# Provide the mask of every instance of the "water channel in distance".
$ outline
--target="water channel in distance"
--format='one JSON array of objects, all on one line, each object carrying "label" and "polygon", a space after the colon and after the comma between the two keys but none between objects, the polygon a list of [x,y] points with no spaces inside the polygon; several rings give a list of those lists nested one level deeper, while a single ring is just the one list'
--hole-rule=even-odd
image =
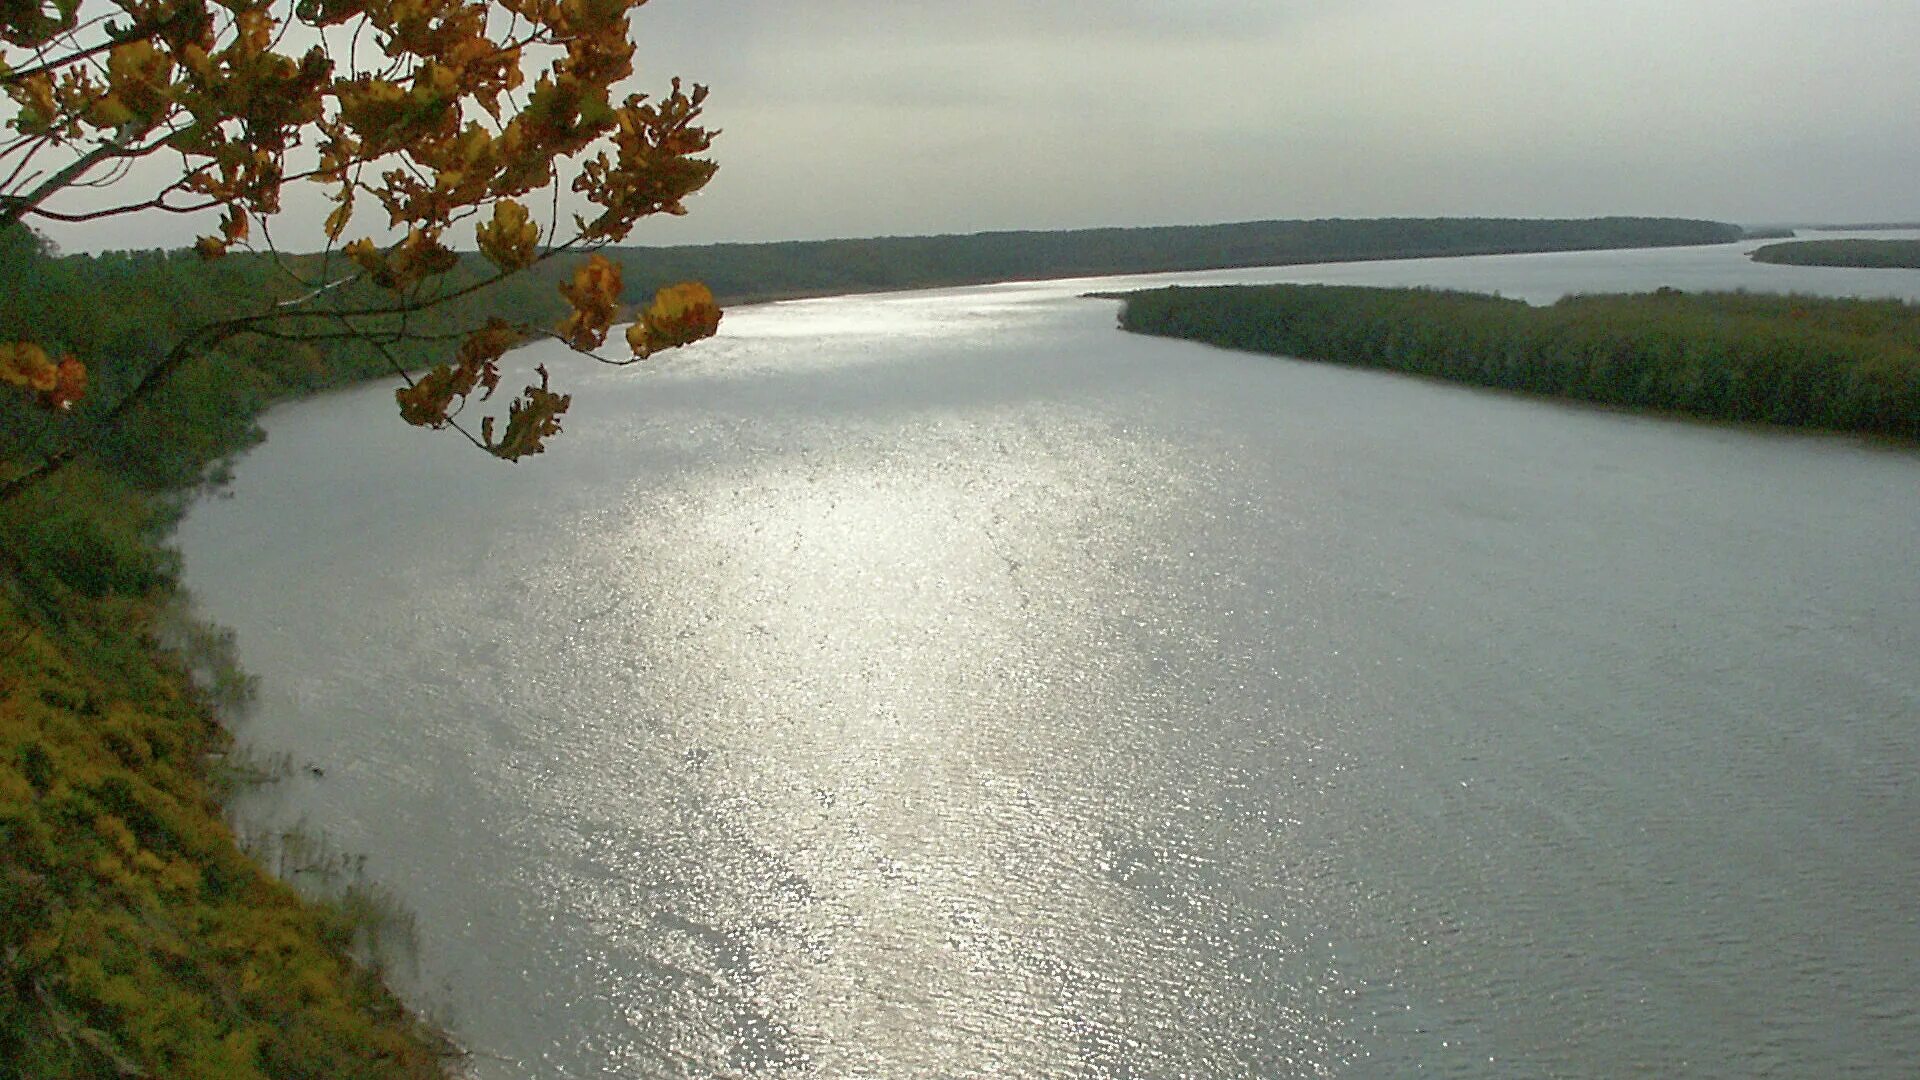
[{"label": "water channel in distance", "polygon": [[546,358],[576,403],[550,453],[513,468],[399,423],[388,386],[358,389],[277,409],[225,493],[197,504],[177,536],[202,614],[237,631],[242,663],[263,682],[244,740],[311,765],[252,801],[247,813],[310,826],[356,852],[419,916],[421,999],[448,1015],[481,1077],[1900,1075],[1920,1052],[1920,451],[1848,438],[1686,423],[1127,335],[1091,289],[1177,281],[1319,281],[1464,287],[1546,302],[1567,291],[1726,287],[1920,297],[1920,274],[1751,265],[1744,246],[1431,260],[995,286],[763,305],[729,312],[720,338],[635,373]]}]

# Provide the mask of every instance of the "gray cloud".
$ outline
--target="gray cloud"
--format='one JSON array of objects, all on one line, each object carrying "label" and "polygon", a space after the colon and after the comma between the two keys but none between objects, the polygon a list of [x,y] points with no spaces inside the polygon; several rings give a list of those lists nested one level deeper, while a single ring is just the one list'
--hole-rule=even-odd
[{"label": "gray cloud", "polygon": [[1920,4],[1846,0],[1613,0],[1515,4],[1505,0],[1321,0],[1299,3],[992,0],[952,6],[845,0],[800,4],[750,0],[653,0],[635,19],[644,90],[677,73],[713,85],[710,118],[726,132],[715,150],[723,169],[687,218],[643,225],[636,242],[665,243],[1308,216],[1681,214],[1744,221],[1920,217],[1920,81],[1911,68],[1911,44],[1920,40]]},{"label": "gray cloud", "polygon": [[[1920,35],[1920,6],[1896,3],[1568,2],[1543,4],[1366,0],[1346,3],[783,5],[737,2],[658,10],[663,25],[655,56],[694,71],[709,52],[723,52],[714,112],[729,128],[721,175],[692,218],[655,231],[663,241],[1309,215],[1675,213],[1750,220],[1911,216],[1920,210],[1911,179],[1920,163],[1920,86],[1906,54]],[[708,47],[741,24],[755,25],[736,52]]]}]

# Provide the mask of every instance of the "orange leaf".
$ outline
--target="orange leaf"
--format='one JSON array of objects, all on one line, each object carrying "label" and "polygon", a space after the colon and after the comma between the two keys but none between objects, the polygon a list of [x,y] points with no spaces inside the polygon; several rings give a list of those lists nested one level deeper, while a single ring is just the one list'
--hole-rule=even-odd
[{"label": "orange leaf", "polygon": [[87,370],[81,362],[70,356],[62,359],[56,370],[57,374],[55,386],[43,395],[44,402],[49,408],[67,410],[84,395],[87,383]]},{"label": "orange leaf", "polygon": [[354,203],[351,188],[347,188],[337,197],[338,205],[328,214],[323,227],[329,241],[337,241],[350,221],[354,210]]}]

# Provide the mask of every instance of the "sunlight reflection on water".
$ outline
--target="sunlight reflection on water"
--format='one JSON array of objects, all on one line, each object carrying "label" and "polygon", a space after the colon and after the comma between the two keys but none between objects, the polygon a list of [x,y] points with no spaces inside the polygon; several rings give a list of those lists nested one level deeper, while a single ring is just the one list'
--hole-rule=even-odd
[{"label": "sunlight reflection on water", "polygon": [[[1879,1073],[1920,1056],[1913,919],[1920,584],[1913,573],[1920,490],[1912,452],[1624,416],[1115,334],[1110,303],[1073,299],[1095,281],[776,304],[728,313],[722,338],[642,373],[569,372],[577,408],[545,460],[495,471],[394,422],[386,389],[328,397],[274,414],[269,443],[240,464],[231,499],[201,503],[180,530],[194,590],[266,686],[246,737],[326,767],[264,795],[255,811],[308,819],[357,851],[419,911],[427,952],[421,996],[449,1007],[482,1076],[1162,1076]],[[1719,251],[1592,254],[1264,272],[1515,283],[1755,274]]]}]

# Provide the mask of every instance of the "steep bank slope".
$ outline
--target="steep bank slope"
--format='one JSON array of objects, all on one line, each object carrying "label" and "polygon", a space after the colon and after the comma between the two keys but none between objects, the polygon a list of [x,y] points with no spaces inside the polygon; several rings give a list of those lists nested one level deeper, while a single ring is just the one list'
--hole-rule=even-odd
[{"label": "steep bank slope", "polygon": [[154,625],[151,602],[108,594],[93,599],[68,593],[55,624],[25,619],[13,603],[0,610],[0,973],[0,1075],[41,1078],[137,1075],[177,1078],[440,1078],[449,1047],[413,1018],[356,957],[367,933],[351,894],[336,904],[310,903],[243,853],[223,819],[216,779],[231,742],[179,668],[157,655],[143,632]]}]

